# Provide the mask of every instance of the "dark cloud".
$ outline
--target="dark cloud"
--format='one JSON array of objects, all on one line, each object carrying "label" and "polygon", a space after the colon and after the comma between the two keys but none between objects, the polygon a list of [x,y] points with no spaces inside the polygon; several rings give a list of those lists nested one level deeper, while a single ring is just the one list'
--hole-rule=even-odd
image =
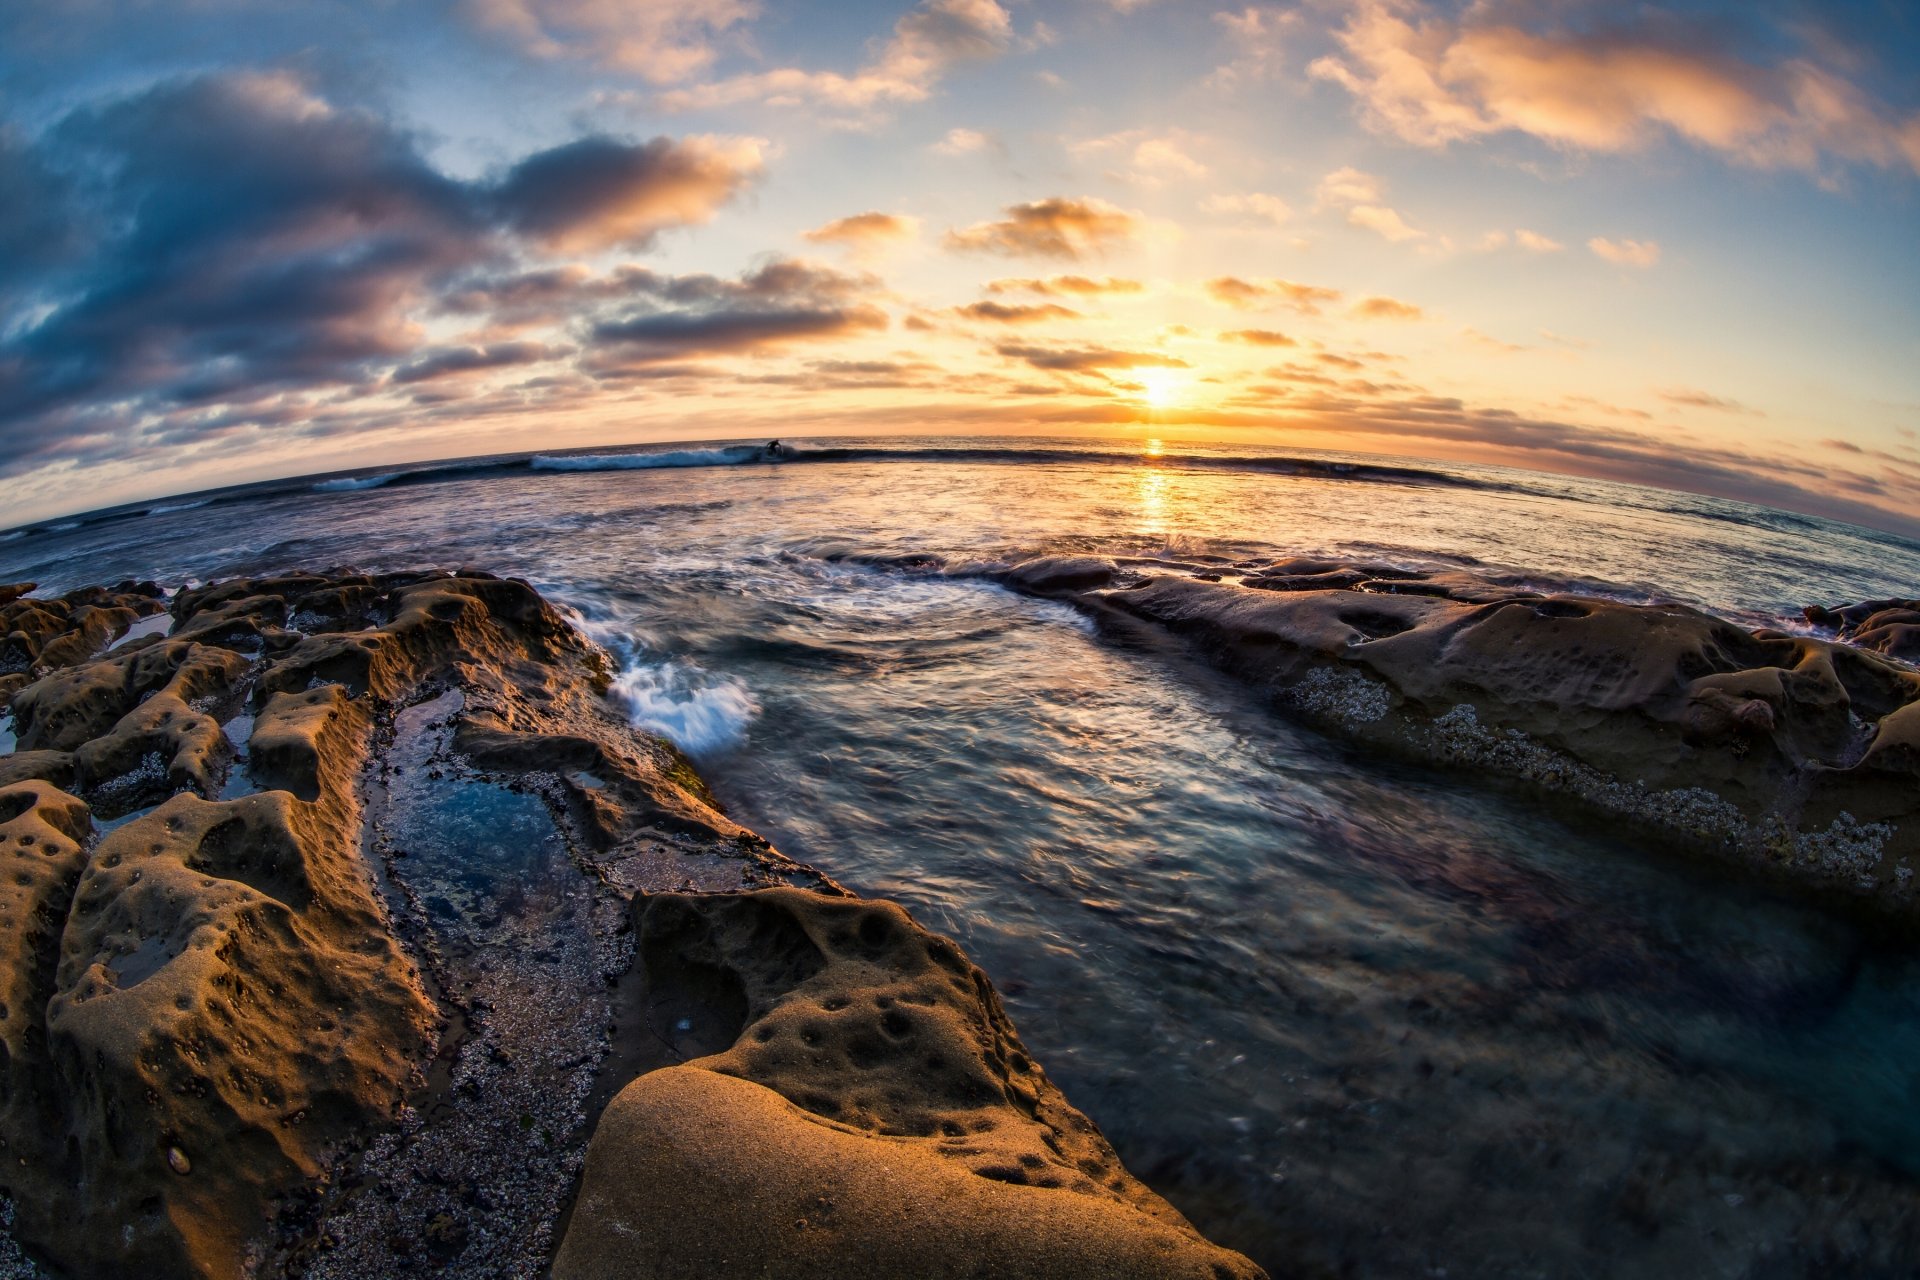
[{"label": "dark cloud", "polygon": [[705,274],[674,277],[652,276],[641,285],[653,300],[641,309],[597,321],[589,329],[590,342],[609,353],[603,358],[615,364],[680,358],[690,354],[715,355],[754,351],[801,341],[825,339],[887,328],[887,314],[871,302],[880,284],[870,275],[841,272],[795,260],[777,259],[731,281]]},{"label": "dark cloud", "polygon": [[551,360],[571,353],[571,349],[535,342],[509,342],[482,346],[453,347],[430,352],[395,370],[392,376],[395,383],[414,383],[471,373],[483,372]]},{"label": "dark cloud", "polygon": [[1001,344],[994,349],[1003,357],[1022,361],[1036,368],[1053,372],[1098,373],[1104,370],[1154,367],[1169,368],[1189,368],[1186,361],[1158,353],[1130,351],[1107,348],[1059,348],[1017,344]]},{"label": "dark cloud", "polygon": [[698,138],[676,141],[662,136],[636,145],[597,135],[583,138],[527,157],[508,170],[493,193],[497,208],[508,227],[552,250],[567,252],[588,252],[615,246],[644,249],[665,229],[704,222],[760,175],[762,164],[759,144],[748,141],[724,143]]},{"label": "dark cloud", "polygon": [[[431,350],[417,318],[442,309],[504,310],[506,303],[463,281],[532,252],[645,241],[665,227],[702,221],[758,173],[757,147],[700,140],[625,143],[598,136],[529,156],[492,181],[451,178],[426,159],[415,136],[374,112],[331,103],[295,72],[230,72],[160,83],[134,95],[76,109],[31,143],[0,133],[0,294],[36,296],[41,315],[0,342],[0,470],[17,471],[56,460],[135,455],[137,431],[192,429],[182,411],[303,390],[354,393],[442,368]],[[520,277],[517,305],[534,308],[541,287],[564,294],[565,279]]]}]

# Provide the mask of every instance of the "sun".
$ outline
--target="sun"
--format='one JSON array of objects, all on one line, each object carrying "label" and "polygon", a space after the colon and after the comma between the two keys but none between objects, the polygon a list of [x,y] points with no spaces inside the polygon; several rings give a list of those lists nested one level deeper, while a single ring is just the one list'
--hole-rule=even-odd
[{"label": "sun", "polygon": [[1135,376],[1143,389],[1143,398],[1149,407],[1156,410],[1166,410],[1181,403],[1187,391],[1189,379],[1186,370],[1161,367],[1135,369]]}]

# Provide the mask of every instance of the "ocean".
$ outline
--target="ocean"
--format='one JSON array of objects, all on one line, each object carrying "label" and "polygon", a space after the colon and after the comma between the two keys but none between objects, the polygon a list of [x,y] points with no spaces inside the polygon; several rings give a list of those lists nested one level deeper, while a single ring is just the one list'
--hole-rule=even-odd
[{"label": "ocean", "polygon": [[962,943],[993,978],[1030,1049],[1134,1171],[1212,1236],[1281,1274],[1512,1276],[1795,1276],[1876,1237],[1895,1250],[1920,1228],[1920,950],[1850,919],[1637,844],[1600,824],[1455,775],[1374,760],[1287,720],[1200,664],[1105,639],[1069,606],[1017,597],[979,575],[1037,553],[1078,552],[1144,557],[1327,555],[1418,567],[1463,565],[1557,589],[1699,605],[1752,625],[1801,628],[1800,606],[1917,593],[1920,545],[1888,534],[1723,500],[1487,467],[1218,446],[921,439],[797,441],[770,463],[757,444],[672,446],[481,459],[276,482],[63,519],[0,535],[0,581],[37,580],[47,591],[141,577],[171,585],[294,568],[470,566],[529,579],[616,659],[614,696],[636,724],[687,749],[730,814],[858,892],[892,898]]}]

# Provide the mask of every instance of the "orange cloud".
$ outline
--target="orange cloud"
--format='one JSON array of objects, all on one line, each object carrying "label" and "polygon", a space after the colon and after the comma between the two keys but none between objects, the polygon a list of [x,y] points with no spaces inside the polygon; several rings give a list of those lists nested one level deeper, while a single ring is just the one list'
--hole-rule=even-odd
[{"label": "orange cloud", "polygon": [[945,237],[946,246],[953,251],[1077,259],[1135,239],[1143,228],[1141,217],[1096,198],[1053,197],[1006,208],[1006,219],[979,223],[967,228],[950,230]]},{"label": "orange cloud", "polygon": [[1605,260],[1616,265],[1646,268],[1656,264],[1660,257],[1660,247],[1656,242],[1625,239],[1616,241],[1601,237],[1593,237],[1588,242],[1589,251]]},{"label": "orange cloud", "polygon": [[832,244],[858,252],[870,251],[911,239],[918,234],[919,221],[914,217],[869,211],[834,220],[814,229],[802,233],[802,238],[813,243]]},{"label": "orange cloud", "polygon": [[1300,345],[1295,339],[1281,332],[1265,329],[1243,329],[1223,332],[1219,336],[1224,341],[1235,342],[1267,347],[1292,347]]},{"label": "orange cloud", "polygon": [[1302,284],[1280,279],[1252,280],[1224,275],[1208,281],[1205,287],[1215,300],[1237,308],[1252,309],[1275,305],[1284,305],[1301,314],[1319,315],[1319,304],[1338,301],[1344,296],[1339,290]]},{"label": "orange cloud", "polygon": [[1099,280],[1077,275],[1057,275],[1045,279],[1025,278],[1007,278],[990,281],[984,286],[987,293],[994,294],[1025,292],[1045,296],[1095,296],[1105,294],[1138,294],[1145,290],[1144,284],[1136,280],[1112,277]]},{"label": "orange cloud", "polygon": [[1374,296],[1358,301],[1350,310],[1350,314],[1358,318],[1400,320],[1418,320],[1424,318],[1424,313],[1418,306],[1388,297]]},{"label": "orange cloud", "polygon": [[966,318],[1010,324],[1031,324],[1053,319],[1081,319],[1083,313],[1055,304],[1022,305],[1001,303],[994,301],[983,301],[956,308],[956,313]]},{"label": "orange cloud", "polygon": [[710,110],[754,101],[780,106],[813,104],[841,110],[865,111],[884,104],[924,101],[949,69],[960,63],[989,59],[1005,52],[1014,44],[1011,17],[995,0],[926,0],[898,20],[891,35],[869,62],[854,74],[786,68],[733,77],[660,95],[658,105],[669,111]]},{"label": "orange cloud", "polygon": [[1555,144],[1602,151],[1627,151],[1668,133],[1758,167],[1819,168],[1825,157],[1920,172],[1920,115],[1900,117],[1843,76],[1802,56],[1763,66],[1726,53],[1618,31],[1540,35],[1512,26],[1442,18],[1417,0],[1360,0],[1337,37],[1343,53],[1313,61],[1309,74],[1342,86],[1357,98],[1371,127],[1429,147],[1506,131],[1521,131]]}]

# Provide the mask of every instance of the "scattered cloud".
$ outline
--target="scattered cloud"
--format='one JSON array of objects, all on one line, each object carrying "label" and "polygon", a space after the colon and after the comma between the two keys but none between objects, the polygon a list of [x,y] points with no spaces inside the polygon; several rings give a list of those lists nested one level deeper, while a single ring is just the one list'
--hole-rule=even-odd
[{"label": "scattered cloud", "polygon": [[1241,343],[1264,347],[1298,347],[1298,341],[1282,332],[1266,329],[1242,329],[1222,332],[1219,336],[1224,341]]},{"label": "scattered cloud", "polygon": [[1136,280],[1113,277],[1097,279],[1076,275],[1056,275],[1045,279],[1029,278],[1003,278],[990,281],[983,287],[987,293],[999,295],[1020,292],[1046,296],[1063,296],[1086,297],[1119,294],[1138,294],[1144,292],[1146,285]]},{"label": "scattered cloud", "polygon": [[464,0],[465,11],[479,26],[508,39],[533,56],[542,58],[579,57],[659,83],[678,82],[704,70],[715,60],[715,39],[758,13],[759,5],[755,0],[577,0]]},{"label": "scattered cloud", "polygon": [[1085,140],[1072,145],[1069,149],[1075,156],[1097,159],[1109,156],[1119,167],[1107,171],[1108,177],[1138,186],[1156,188],[1180,181],[1192,181],[1206,176],[1209,168],[1190,153],[1205,141],[1189,131],[1177,129],[1161,132],[1136,129]]},{"label": "scattered cloud", "polygon": [[1920,170],[1920,115],[1902,115],[1847,78],[1845,56],[1838,68],[1821,64],[1831,50],[1815,47],[1770,63],[1750,61],[1676,23],[1646,22],[1533,32],[1497,19],[1509,6],[1471,5],[1455,20],[1419,0],[1358,0],[1336,38],[1342,52],[1314,60],[1308,72],[1353,94],[1371,127],[1419,145],[1434,146],[1515,130],[1556,145],[1608,153],[1641,148],[1665,133],[1755,167],[1816,170],[1830,160]]},{"label": "scattered cloud", "polygon": [[1258,309],[1282,305],[1303,315],[1319,315],[1321,304],[1339,301],[1343,296],[1340,290],[1303,284],[1281,279],[1252,280],[1224,275],[1207,281],[1205,289],[1218,302],[1241,309]]},{"label": "scattered cloud", "polygon": [[1658,391],[1659,397],[1668,403],[1679,407],[1701,409],[1755,416],[1766,416],[1735,400],[1717,396],[1697,389],[1681,387]]},{"label": "scattered cloud", "polygon": [[1371,319],[1403,320],[1410,321],[1424,319],[1424,312],[1418,306],[1388,297],[1374,296],[1357,301],[1349,310],[1349,314],[1358,318]]},{"label": "scattered cloud", "polygon": [[1209,196],[1200,206],[1202,211],[1211,214],[1231,216],[1276,226],[1285,224],[1291,216],[1291,207],[1278,196],[1264,193]]},{"label": "scattered cloud", "polygon": [[828,245],[843,249],[859,257],[874,257],[914,239],[919,233],[920,221],[912,216],[869,211],[834,220],[802,233],[802,238],[810,243]]},{"label": "scattered cloud", "polygon": [[1658,263],[1661,254],[1660,246],[1652,241],[1640,241],[1628,239],[1614,240],[1603,237],[1593,237],[1587,242],[1590,251],[1604,260],[1616,265],[1649,268]]},{"label": "scattered cloud", "polygon": [[1206,79],[1206,86],[1218,92],[1229,92],[1246,85],[1274,79],[1283,69],[1283,33],[1297,18],[1297,11],[1267,6],[1246,6],[1237,11],[1220,11],[1213,14],[1213,20],[1220,29],[1224,40],[1234,51],[1231,60],[1215,69]]},{"label": "scattered cloud", "polygon": [[972,303],[955,309],[956,313],[966,318],[1009,324],[1029,324],[1052,320],[1083,318],[1082,313],[1057,304],[1011,304],[988,300]]},{"label": "scattered cloud", "polygon": [[592,135],[530,156],[511,167],[492,194],[504,221],[515,231],[551,251],[579,253],[614,247],[646,247],[664,229],[704,223],[762,174],[762,143],[757,140],[694,137],[676,141],[663,136],[638,144]]},{"label": "scattered cloud", "polygon": [[1349,209],[1346,214],[1347,221],[1354,226],[1375,232],[1391,242],[1397,243],[1425,238],[1427,233],[1407,224],[1398,212],[1390,208],[1378,206],[1361,205]]},{"label": "scattered cloud", "polygon": [[1004,54],[1015,44],[1011,16],[994,0],[925,0],[898,20],[891,35],[864,66],[853,74],[785,68],[731,77],[661,93],[657,102],[667,111],[710,110],[754,102],[775,106],[817,106],[858,113],[889,105],[924,101],[950,70],[962,64],[988,60]]},{"label": "scattered cloud", "polygon": [[1159,353],[1106,348],[1065,348],[1012,344],[1003,344],[994,349],[1003,357],[1022,361],[1038,369],[1052,372],[1095,373],[1111,369],[1161,368],[1189,368],[1187,361]]},{"label": "scattered cloud", "polygon": [[589,328],[590,338],[600,355],[592,368],[683,359],[687,357],[755,353],[790,344],[886,329],[888,318],[872,301],[880,283],[868,275],[852,275],[801,261],[776,259],[732,281],[709,276],[647,277],[640,291],[652,296],[636,308],[598,321]]},{"label": "scattered cloud", "polygon": [[1139,236],[1145,225],[1142,217],[1096,198],[1053,197],[1006,208],[1006,218],[948,231],[945,240],[947,248],[959,252],[1078,259],[1129,243]]},{"label": "scattered cloud", "polygon": [[1377,203],[1383,198],[1384,186],[1379,178],[1351,167],[1344,167],[1326,174],[1316,188],[1316,202],[1323,207],[1345,208],[1352,205]]},{"label": "scattered cloud", "polygon": [[1395,243],[1427,238],[1427,233],[1410,225],[1400,213],[1382,203],[1386,186],[1381,179],[1354,168],[1346,167],[1328,173],[1316,187],[1317,207],[1343,210],[1349,225],[1374,232]]},{"label": "scattered cloud", "polygon": [[933,144],[932,149],[935,153],[948,156],[958,156],[977,153],[996,148],[993,139],[987,134],[973,129],[957,127],[948,131],[940,142]]}]

